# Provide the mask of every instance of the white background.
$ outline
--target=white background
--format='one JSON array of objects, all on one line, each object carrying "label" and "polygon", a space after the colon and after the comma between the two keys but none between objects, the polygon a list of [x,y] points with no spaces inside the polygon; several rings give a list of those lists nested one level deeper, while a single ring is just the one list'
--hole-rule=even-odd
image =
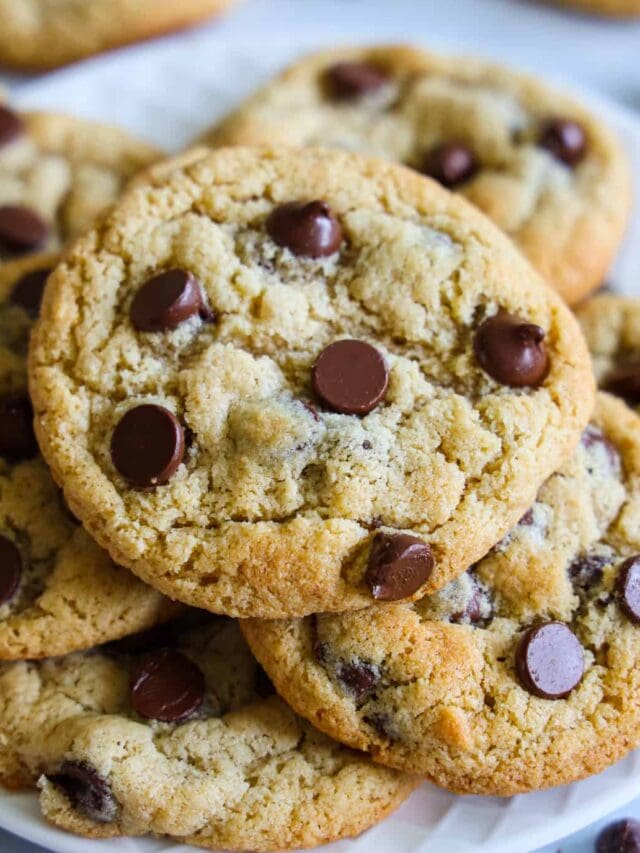
[{"label": "white background", "polygon": [[[127,48],[139,54],[138,75],[130,84],[143,89],[151,78],[150,70],[156,62],[169,63],[190,42],[201,47],[203,38],[213,53],[228,41],[246,37],[250,41],[291,38],[292,54],[304,35],[304,41],[317,36],[318,44],[330,41],[407,40],[456,51],[486,54],[528,69],[555,76],[569,84],[591,87],[640,113],[640,22],[618,22],[581,16],[524,0],[248,0],[223,22],[158,41],[142,48]],[[187,140],[229,104],[222,102],[211,105],[211,115],[201,102],[197,114],[186,108],[183,125],[164,126],[161,93],[155,93],[155,108],[148,121],[154,141],[175,145]],[[592,850],[596,832],[602,822],[561,843],[545,849],[544,853],[575,853]],[[0,74],[0,80],[28,103],[32,88],[35,96],[42,91],[42,81]],[[0,853],[34,853],[41,849],[0,831]],[[72,108],[88,116],[105,117],[103,103],[98,111],[89,91],[79,91]],[[121,103],[114,97],[112,121],[129,124]],[[620,812],[640,818],[640,799]],[[110,843],[109,850],[126,850],[127,841]],[[54,92],[56,75],[49,75],[48,82]],[[64,110],[66,104],[55,105]]]}]

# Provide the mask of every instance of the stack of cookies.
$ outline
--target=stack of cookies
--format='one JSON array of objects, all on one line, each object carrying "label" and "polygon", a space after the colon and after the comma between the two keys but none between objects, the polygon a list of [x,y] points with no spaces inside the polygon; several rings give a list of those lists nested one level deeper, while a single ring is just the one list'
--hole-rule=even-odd
[{"label": "stack of cookies", "polygon": [[358,834],[394,810],[424,778],[455,792],[506,796],[561,784],[601,771],[640,744],[640,420],[628,403],[640,404],[640,307],[611,294],[580,305],[580,323],[569,307],[599,287],[622,238],[630,202],[628,164],[615,138],[583,109],[537,82],[479,61],[435,57],[413,49],[392,47],[328,52],[301,60],[216,127],[201,145],[169,161],[120,133],[57,117],[0,112],[0,466],[0,782],[7,787],[39,786],[42,812],[54,825],[87,837],[157,834],[214,850],[283,850]]}]

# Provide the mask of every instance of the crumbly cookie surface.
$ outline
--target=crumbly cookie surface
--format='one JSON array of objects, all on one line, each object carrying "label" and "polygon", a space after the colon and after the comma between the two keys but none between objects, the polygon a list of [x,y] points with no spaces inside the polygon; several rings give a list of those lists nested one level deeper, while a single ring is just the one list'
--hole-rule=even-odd
[{"label": "crumbly cookie surface", "polygon": [[204,138],[209,144],[275,144],[332,146],[385,157],[437,177],[486,212],[511,237],[539,271],[572,304],[601,284],[621,239],[630,205],[630,181],[626,156],[608,130],[586,111],[563,95],[530,78],[481,60],[438,56],[407,47],[381,47],[332,50],[301,59],[252,97]]},{"label": "crumbly cookie surface", "polygon": [[165,620],[176,612],[178,607],[124,569],[115,565],[107,553],[94,543],[71,514],[36,447],[31,427],[27,393],[26,356],[29,332],[44,277],[56,258],[43,255],[0,266],[0,548],[2,555],[0,570],[0,659],[35,658],[62,654],[126,635]]},{"label": "crumbly cookie surface", "polygon": [[483,559],[439,593],[415,603],[340,615],[320,615],[297,621],[249,621],[242,624],[250,645],[286,700],[320,729],[390,765],[424,774],[438,784],[459,792],[506,795],[567,783],[604,769],[640,743],[640,595],[640,420],[622,402],[602,393],[594,417],[572,459],[546,482],[531,508],[516,527]]},{"label": "crumbly cookie surface", "polygon": [[[485,553],[529,506],[539,485],[569,454],[593,408],[590,364],[574,317],[497,230],[461,199],[401,167],[336,151],[230,149],[201,155],[174,172],[135,190],[86,238],[76,243],[49,281],[37,333],[32,340],[31,375],[39,440],[73,511],[115,558],[161,590],[186,602],[231,615],[283,616],[360,607],[372,602],[372,545],[412,527],[425,545],[406,548],[408,562],[394,579],[396,600],[438,588]],[[155,332],[147,300],[177,280],[183,290]],[[276,243],[284,230],[294,243],[310,233],[331,255],[308,258]],[[480,349],[510,374],[498,382],[479,365],[474,348],[486,330]],[[515,367],[539,371],[533,386],[512,388]],[[514,315],[523,318],[522,337],[493,330]],[[358,355],[328,358],[355,339]],[[158,471],[137,472],[157,450]],[[322,199],[304,207],[301,220],[290,200]],[[341,370],[351,399],[344,415]],[[363,358],[374,362],[354,380]]]},{"label": "crumbly cookie surface", "polygon": [[18,3],[7,0],[0,0],[0,18],[4,21],[0,35],[0,65],[29,70],[53,68],[100,52],[189,26],[232,5],[235,0],[181,0],[175,3],[155,0],[22,0]]},{"label": "crumbly cookie surface", "polygon": [[35,251],[55,251],[92,225],[97,215],[116,200],[127,181],[141,169],[150,165],[159,155],[157,149],[133,138],[122,130],[62,115],[43,113],[20,113],[0,104],[0,261],[4,262]]},{"label": "crumbly cookie surface", "polygon": [[[301,720],[276,695],[248,650],[237,625],[227,620],[209,618],[202,626],[153,634],[92,652],[36,663],[21,662],[0,667],[1,771],[28,782],[41,774],[42,803],[46,818],[67,830],[92,837],[113,837],[121,835],[167,834],[185,842],[212,849],[279,850],[313,845],[362,832],[398,806],[416,786],[414,778],[373,764],[367,757],[336,744]],[[185,710],[188,714],[175,721],[166,718]],[[175,710],[186,695],[190,704]],[[162,721],[140,713],[161,715]]]}]

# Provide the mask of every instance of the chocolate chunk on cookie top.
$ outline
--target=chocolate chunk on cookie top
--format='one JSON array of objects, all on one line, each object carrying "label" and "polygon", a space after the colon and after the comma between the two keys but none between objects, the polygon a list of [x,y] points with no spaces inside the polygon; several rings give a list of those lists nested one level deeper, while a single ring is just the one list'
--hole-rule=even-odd
[{"label": "chocolate chunk on cookie top", "polygon": [[77,242],[48,281],[30,356],[36,429],[43,451],[82,521],[102,545],[140,577],[176,599],[229,615],[277,617],[356,609],[378,601],[404,600],[437,590],[474,563],[520,519],[542,484],[577,444],[593,405],[593,379],[575,319],[498,230],[465,202],[413,171],[346,152],[238,148],[215,152],[198,151],[155,169],[85,238]]},{"label": "chocolate chunk on cookie top", "polygon": [[544,483],[525,517],[474,566],[436,593],[409,604],[389,604],[344,614],[322,614],[300,620],[246,620],[241,626],[253,650],[281,696],[319,728],[349,746],[370,752],[381,763],[423,775],[441,786],[459,792],[505,796],[571,782],[604,769],[640,744],[640,418],[620,401],[600,393],[592,421],[570,459]]}]

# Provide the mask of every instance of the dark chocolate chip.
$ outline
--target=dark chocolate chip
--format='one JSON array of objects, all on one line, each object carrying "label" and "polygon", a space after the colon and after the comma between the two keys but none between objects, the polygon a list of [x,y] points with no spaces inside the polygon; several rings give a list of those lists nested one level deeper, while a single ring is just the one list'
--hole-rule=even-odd
[{"label": "dark chocolate chip", "polygon": [[338,341],[328,346],[321,352],[312,368],[312,384],[314,392],[325,405],[332,410],[340,413],[364,415],[371,411],[383,400],[388,387],[389,373],[385,360],[381,353],[372,345],[360,340],[347,339]]},{"label": "dark chocolate chip", "polygon": [[261,666],[257,666],[254,679],[254,687],[255,691],[259,697],[265,699],[275,694],[275,689],[271,680],[265,671]]},{"label": "dark chocolate chip", "polygon": [[373,93],[381,89],[389,80],[388,74],[382,69],[374,64],[365,62],[340,62],[326,69],[323,80],[327,93],[332,98],[338,100],[354,100]]},{"label": "dark chocolate chip", "polygon": [[596,843],[596,853],[640,853],[640,822],[631,818],[624,818],[613,823],[605,827],[598,836]]},{"label": "dark chocolate chip", "polygon": [[44,268],[31,271],[22,276],[17,282],[12,290],[10,298],[12,302],[25,310],[30,316],[34,317],[38,315],[46,282],[51,272],[51,268]]},{"label": "dark chocolate chip", "polygon": [[369,693],[375,686],[379,677],[379,672],[376,666],[366,661],[359,659],[340,663],[337,669],[337,675],[340,681],[344,684],[348,691],[356,700],[360,700]]},{"label": "dark chocolate chip", "polygon": [[614,471],[619,471],[621,465],[619,453],[612,443],[606,437],[601,429],[593,424],[589,424],[582,433],[581,439],[581,443],[584,448],[588,450],[600,446],[605,450],[610,467]]},{"label": "dark chocolate chip", "polygon": [[630,620],[636,624],[640,624],[640,555],[634,555],[623,562],[620,569],[616,585],[620,606]]},{"label": "dark chocolate chip", "polygon": [[558,118],[548,121],[542,129],[537,143],[547,150],[557,159],[569,166],[574,167],[582,160],[586,153],[587,143],[585,131],[579,123],[567,119]]},{"label": "dark chocolate chip", "polygon": [[0,605],[4,604],[12,599],[16,593],[19,587],[22,575],[22,558],[20,552],[16,546],[9,538],[0,535]]},{"label": "dark chocolate chip", "polygon": [[424,159],[421,170],[425,174],[434,179],[444,186],[451,189],[471,179],[477,171],[477,164],[474,154],[467,146],[457,143],[444,143],[433,148]]},{"label": "dark chocolate chip", "polygon": [[0,207],[0,247],[9,253],[20,254],[36,250],[42,247],[49,235],[50,229],[46,222],[36,213],[29,208],[18,206],[6,205]]},{"label": "dark chocolate chip", "polygon": [[374,538],[369,558],[365,579],[375,599],[389,601],[399,600],[411,596],[427,582],[434,565],[434,557],[429,545],[417,537],[407,534],[394,534],[378,533]]},{"label": "dark chocolate chip", "polygon": [[501,310],[495,315],[484,321],[477,330],[474,339],[474,350],[481,367],[496,381],[512,387],[536,387],[541,384],[548,372],[549,364],[548,355],[544,341],[545,333],[542,328],[525,320]]},{"label": "dark chocolate chip", "polygon": [[634,364],[622,365],[613,369],[605,376],[603,384],[604,389],[617,396],[623,399],[631,405],[636,405],[640,404],[640,364]]},{"label": "dark chocolate chip", "polygon": [[183,459],[185,448],[183,429],[174,414],[164,407],[153,404],[144,404],[131,409],[120,419],[113,433],[111,445],[111,455],[114,466],[129,484],[139,487],[155,487],[166,483],[176,471]]},{"label": "dark chocolate chip", "polygon": [[569,565],[568,572],[574,588],[581,590],[587,590],[601,581],[604,567],[608,564],[609,560],[606,556],[597,554],[577,556]]},{"label": "dark chocolate chip", "polygon": [[21,117],[17,113],[5,106],[0,106],[0,147],[3,147],[16,139],[24,133],[24,124]]},{"label": "dark chocolate chip", "polygon": [[365,450],[370,450],[372,449],[372,445],[370,441],[368,440],[364,440],[362,444],[362,448]]},{"label": "dark chocolate chip", "polygon": [[531,627],[524,633],[519,642],[516,653],[516,669],[522,685],[528,692],[545,699],[558,699],[566,697],[580,682],[584,673],[584,655],[582,646],[575,635],[568,626],[561,622],[551,621]]},{"label": "dark chocolate chip", "polygon": [[481,586],[473,574],[469,574],[469,578],[471,585],[471,592],[466,602],[464,610],[454,614],[450,617],[452,623],[461,624],[469,624],[474,625],[489,619],[493,611],[493,607],[487,590]]},{"label": "dark chocolate chip", "polygon": [[393,741],[398,739],[397,731],[390,716],[386,713],[382,712],[374,712],[363,717],[364,722],[371,726],[381,738]]},{"label": "dark chocolate chip", "polygon": [[532,526],[534,523],[534,516],[533,507],[531,507],[520,519],[518,523],[519,526]]},{"label": "dark chocolate chip", "polygon": [[29,398],[25,395],[10,395],[0,399],[0,456],[12,461],[17,461],[34,457],[37,453],[38,449],[33,428],[33,410]]},{"label": "dark chocolate chip", "polygon": [[338,251],[342,240],[342,230],[338,220],[334,217],[328,204],[321,200],[308,201],[292,201],[276,207],[269,216],[266,222],[267,231],[276,244],[289,249],[294,255],[315,258],[329,256]]},{"label": "dark chocolate chip", "polygon": [[47,777],[53,784],[62,789],[74,808],[96,822],[105,823],[111,822],[116,818],[118,811],[118,804],[107,781],[88,763],[77,761],[65,761],[56,774],[51,774]]},{"label": "dark chocolate chip", "polygon": [[199,282],[191,272],[181,269],[171,269],[149,279],[137,292],[131,305],[130,315],[134,326],[141,331],[154,332],[173,330],[187,320],[195,316],[199,316],[204,309],[203,295]]},{"label": "dark chocolate chip", "polygon": [[152,652],[137,662],[133,669],[131,677],[131,704],[135,711],[144,718],[168,722],[182,722],[195,714],[203,703],[205,692],[205,679],[200,669],[188,658],[174,649],[167,648]]}]

